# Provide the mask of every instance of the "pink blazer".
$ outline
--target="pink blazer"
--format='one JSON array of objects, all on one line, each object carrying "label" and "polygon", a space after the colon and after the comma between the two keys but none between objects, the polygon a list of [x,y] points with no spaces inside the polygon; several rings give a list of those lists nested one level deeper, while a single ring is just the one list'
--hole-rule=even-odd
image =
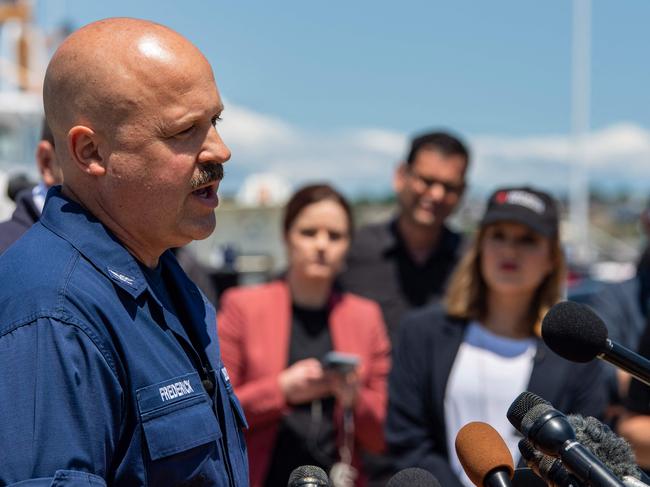
[{"label": "pink blazer", "polygon": [[[291,327],[291,299],[287,284],[281,280],[258,286],[230,289],[223,295],[217,319],[222,358],[249,423],[247,438],[251,487],[263,486],[281,417],[290,410],[278,383],[278,373],[287,368]],[[359,376],[362,387],[354,412],[356,441],[359,446],[374,452],[380,452],[384,446],[383,429],[387,398],[387,377],[390,367],[390,347],[380,309],[374,302],[352,294],[334,294],[330,302],[330,331],[334,350],[356,354],[360,356]],[[340,410],[335,421],[340,421]]]}]

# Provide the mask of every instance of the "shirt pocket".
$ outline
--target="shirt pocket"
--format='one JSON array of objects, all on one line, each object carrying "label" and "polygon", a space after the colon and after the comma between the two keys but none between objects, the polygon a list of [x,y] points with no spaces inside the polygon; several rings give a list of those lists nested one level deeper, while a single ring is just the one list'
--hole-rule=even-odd
[{"label": "shirt pocket", "polygon": [[217,440],[222,436],[210,403],[206,398],[198,397],[158,410],[155,414],[141,417],[144,432],[151,459],[157,460],[194,447]]},{"label": "shirt pocket", "polygon": [[207,479],[217,480],[216,485],[224,485],[222,460],[218,452],[217,443],[222,436],[218,421],[212,408],[212,402],[202,387],[198,373],[191,373],[136,390],[136,393],[144,439],[149,456],[146,466],[148,483],[154,485],[184,485],[188,482],[202,481],[197,484],[214,485]]}]

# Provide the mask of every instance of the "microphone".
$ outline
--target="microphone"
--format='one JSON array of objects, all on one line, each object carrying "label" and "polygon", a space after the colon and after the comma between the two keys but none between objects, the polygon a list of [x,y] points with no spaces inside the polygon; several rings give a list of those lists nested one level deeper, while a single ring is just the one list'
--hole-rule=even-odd
[{"label": "microphone", "polygon": [[441,487],[437,479],[428,471],[421,468],[412,467],[414,468],[407,468],[400,471],[391,477],[385,487]]},{"label": "microphone", "polygon": [[623,482],[626,487],[650,487],[645,483],[633,477],[623,477]]},{"label": "microphone", "polygon": [[328,477],[324,470],[319,467],[311,465],[304,465],[296,468],[290,474],[287,487],[330,487]]},{"label": "microphone", "polygon": [[523,457],[531,469],[548,484],[560,487],[582,487],[585,485],[566,470],[560,459],[555,458],[544,454],[536,450],[530,442],[525,438],[519,441],[518,447]]},{"label": "microphone", "polygon": [[588,362],[595,358],[602,359],[631,374],[646,385],[650,385],[650,361],[636,353],[609,339],[606,325],[594,311],[586,305],[569,301],[556,303],[547,313],[542,322],[542,336],[544,341],[555,353],[568,360],[575,362]]},{"label": "microphone", "polygon": [[576,441],[576,433],[564,414],[554,409],[549,402],[530,392],[524,392],[517,397],[508,410],[507,417],[513,426],[529,439],[535,448],[548,455],[559,456],[564,466],[581,481],[586,483],[593,487],[622,487],[623,483],[612,473],[607,469],[599,459],[580,443]]},{"label": "microphone", "polygon": [[614,433],[609,427],[593,417],[585,417],[575,414],[568,416],[568,420],[575,430],[576,440],[587,448],[598,457],[613,474],[625,481],[629,477],[641,480],[643,474],[637,465],[634,453],[629,443],[624,439]]},{"label": "microphone", "polygon": [[[584,417],[580,415],[569,415],[567,419],[576,432],[576,440],[596,455],[613,474],[622,479],[624,484],[628,487],[643,487],[648,481],[642,471],[638,468],[633,451],[628,442],[613,432],[609,427],[593,417]],[[560,460],[543,454],[537,451],[526,438],[519,441],[519,449],[530,468],[547,482],[552,483],[560,487],[577,486],[582,485],[575,477],[567,472]],[[644,484],[640,479],[646,480]]]},{"label": "microphone", "polygon": [[465,472],[474,485],[481,487],[510,487],[514,472],[514,468],[512,456],[503,439],[495,429],[487,423],[479,422],[471,422],[462,427],[456,436],[455,447],[460,462]]}]

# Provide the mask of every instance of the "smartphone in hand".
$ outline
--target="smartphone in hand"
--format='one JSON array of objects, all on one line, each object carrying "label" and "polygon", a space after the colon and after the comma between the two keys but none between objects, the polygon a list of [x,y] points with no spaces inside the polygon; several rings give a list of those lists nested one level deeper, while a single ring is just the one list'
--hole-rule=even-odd
[{"label": "smartphone in hand", "polygon": [[321,364],[324,370],[329,371],[333,371],[342,374],[346,374],[355,370],[358,365],[360,360],[358,355],[334,351],[329,351],[321,360]]}]

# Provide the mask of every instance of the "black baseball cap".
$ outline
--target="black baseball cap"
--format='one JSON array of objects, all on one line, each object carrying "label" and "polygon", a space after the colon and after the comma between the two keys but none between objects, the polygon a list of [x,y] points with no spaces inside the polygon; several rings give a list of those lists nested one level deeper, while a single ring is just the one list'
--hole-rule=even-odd
[{"label": "black baseball cap", "polygon": [[481,221],[481,227],[497,222],[508,221],[524,224],[543,236],[552,237],[558,234],[559,223],[557,206],[554,199],[547,193],[546,193],[527,186],[523,187],[499,188],[490,196],[485,213]]}]

